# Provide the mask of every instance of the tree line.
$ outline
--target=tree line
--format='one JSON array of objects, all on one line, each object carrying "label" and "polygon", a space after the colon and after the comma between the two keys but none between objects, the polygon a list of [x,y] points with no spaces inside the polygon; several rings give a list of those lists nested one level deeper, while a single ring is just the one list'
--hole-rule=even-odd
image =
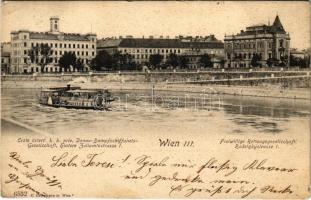
[{"label": "tree line", "polygon": [[[165,56],[158,54],[154,54],[150,55],[148,61],[139,65],[136,63],[131,55],[127,53],[123,54],[119,52],[113,53],[115,54],[110,54],[106,51],[101,51],[91,60],[89,60],[84,64],[81,59],[76,56],[74,52],[65,52],[60,58],[58,63],[60,67],[68,71],[71,66],[74,70],[81,71],[85,68],[85,64],[89,66],[92,70],[96,71],[117,70],[140,70],[142,67],[142,65],[146,65],[150,69],[166,69],[168,68],[175,69],[178,67],[182,69],[188,69],[189,59],[187,56],[177,55],[174,53],[169,54],[165,62],[163,62]],[[31,63],[38,63],[41,67],[41,71],[44,71],[45,66],[53,61],[51,57],[54,52],[48,44],[42,44],[32,47],[28,52],[29,58],[30,56]],[[211,58],[211,56],[207,54],[200,55],[199,62],[200,66],[207,68],[211,68],[213,65]]]},{"label": "tree line", "polygon": [[[185,55],[178,55],[174,53],[169,54],[165,62],[164,62],[164,56],[160,54],[150,54],[148,61],[139,65],[135,62],[133,56],[127,53],[123,54],[119,52],[110,55],[106,50],[100,52],[91,60],[87,60],[84,64],[81,59],[76,56],[74,52],[65,52],[60,58],[58,63],[61,68],[65,69],[65,71],[69,71],[70,67],[78,71],[83,71],[87,64],[93,71],[99,71],[132,70],[141,70],[143,64],[152,70],[157,69],[174,69],[178,68],[183,69],[188,69],[188,65],[190,62],[189,57]],[[32,63],[38,63],[41,67],[41,71],[44,71],[45,66],[53,61],[51,57],[54,52],[48,44],[42,44],[33,47],[27,52]],[[286,54],[278,60],[270,57],[267,61],[267,65],[270,67],[275,66],[287,66],[288,62],[290,66],[310,67],[310,56],[303,58],[296,57],[291,54],[289,58]],[[212,58],[209,54],[204,54],[199,56],[196,61],[199,66],[206,68],[212,68],[213,66]],[[250,63],[252,67],[262,67],[261,61],[262,59],[261,55],[256,53],[253,56]],[[220,59],[220,64],[223,65],[225,61]],[[243,58],[235,58],[239,60]]]},{"label": "tree line", "polygon": [[[169,54],[165,62],[164,61],[164,56],[160,54],[151,54],[149,57],[147,62],[140,64],[140,65],[134,62],[134,58],[129,53],[121,54],[119,51],[111,55],[106,51],[100,51],[92,61],[91,64],[91,68],[96,71],[109,70],[137,70],[141,69],[142,65],[146,65],[150,69],[154,70],[155,69],[175,69],[178,67],[182,69],[187,69],[189,62],[189,57],[182,55],[178,55],[174,53]],[[213,65],[211,56],[207,54],[202,54],[199,59],[199,64],[206,68],[212,67]]]}]

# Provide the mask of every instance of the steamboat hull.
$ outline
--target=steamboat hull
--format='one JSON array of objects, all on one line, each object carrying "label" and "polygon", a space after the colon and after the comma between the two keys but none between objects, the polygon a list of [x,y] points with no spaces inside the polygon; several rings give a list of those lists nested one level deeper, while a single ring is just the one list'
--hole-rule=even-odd
[{"label": "steamboat hull", "polygon": [[95,108],[91,106],[83,106],[67,105],[52,105],[44,103],[40,103],[41,105],[50,107],[59,108],[73,109],[77,109],[92,110],[110,110],[110,107],[108,106],[101,107]]}]

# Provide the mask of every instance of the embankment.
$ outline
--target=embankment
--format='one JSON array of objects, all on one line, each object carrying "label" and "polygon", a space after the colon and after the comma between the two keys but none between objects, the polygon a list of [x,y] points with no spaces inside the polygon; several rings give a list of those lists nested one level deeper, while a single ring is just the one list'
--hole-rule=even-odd
[{"label": "embankment", "polygon": [[[264,80],[261,75],[257,81],[253,80],[248,83],[246,79],[241,78],[241,74],[231,76],[240,76],[239,81],[235,78],[221,82],[219,79],[215,80],[207,80],[203,77],[194,82],[188,80],[184,80],[183,76],[195,77],[195,75],[190,76],[189,73],[130,73],[114,74],[110,73],[94,74],[69,74],[65,75],[55,74],[47,74],[35,76],[31,75],[17,75],[1,76],[2,88],[45,88],[59,86],[65,86],[70,82],[85,88],[106,88],[112,90],[150,90],[154,85],[154,89],[160,91],[173,91],[188,92],[221,94],[240,95],[262,97],[268,97],[302,99],[310,99],[310,76],[305,74],[306,72],[299,73],[297,72],[293,73],[293,79],[284,80],[284,78],[280,79],[278,75],[274,72],[276,78]],[[204,76],[210,76],[213,74],[206,74]],[[297,76],[301,76],[305,78],[297,78]],[[217,84],[217,80],[222,83]],[[149,79],[152,75],[152,80]]]}]

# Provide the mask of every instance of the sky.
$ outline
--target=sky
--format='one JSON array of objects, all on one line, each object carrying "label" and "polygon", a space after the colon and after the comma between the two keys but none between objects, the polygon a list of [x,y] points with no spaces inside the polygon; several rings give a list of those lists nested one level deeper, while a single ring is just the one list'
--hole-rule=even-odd
[{"label": "sky", "polygon": [[304,49],[310,47],[310,4],[306,2],[293,1],[293,2],[283,1],[268,2],[266,1],[244,1],[234,2],[226,1],[192,2],[188,1],[154,2],[126,2],[92,1],[94,2],[82,1],[78,2],[66,1],[68,2],[54,1],[50,2],[46,1],[27,2],[23,1],[17,2],[14,1],[2,3],[1,8],[1,35],[0,37],[2,42],[10,41],[10,32],[14,30],[26,29],[32,31],[49,31],[49,19],[52,15],[60,17],[60,29],[62,32],[77,33],[96,33],[99,39],[106,37],[131,35],[135,37],[147,37],[151,35],[159,37],[160,35],[174,37],[178,35],[204,36],[214,34],[217,39],[223,40],[225,35],[236,34],[248,26],[260,23],[272,24],[277,13],[285,29],[290,35],[292,48]]}]

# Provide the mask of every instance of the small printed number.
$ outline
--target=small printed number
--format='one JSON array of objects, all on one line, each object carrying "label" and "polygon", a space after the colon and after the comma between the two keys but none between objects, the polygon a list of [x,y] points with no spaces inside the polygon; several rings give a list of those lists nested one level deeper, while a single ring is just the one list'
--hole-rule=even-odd
[{"label": "small printed number", "polygon": [[27,191],[15,191],[14,194],[15,197],[26,197],[27,195]]}]

